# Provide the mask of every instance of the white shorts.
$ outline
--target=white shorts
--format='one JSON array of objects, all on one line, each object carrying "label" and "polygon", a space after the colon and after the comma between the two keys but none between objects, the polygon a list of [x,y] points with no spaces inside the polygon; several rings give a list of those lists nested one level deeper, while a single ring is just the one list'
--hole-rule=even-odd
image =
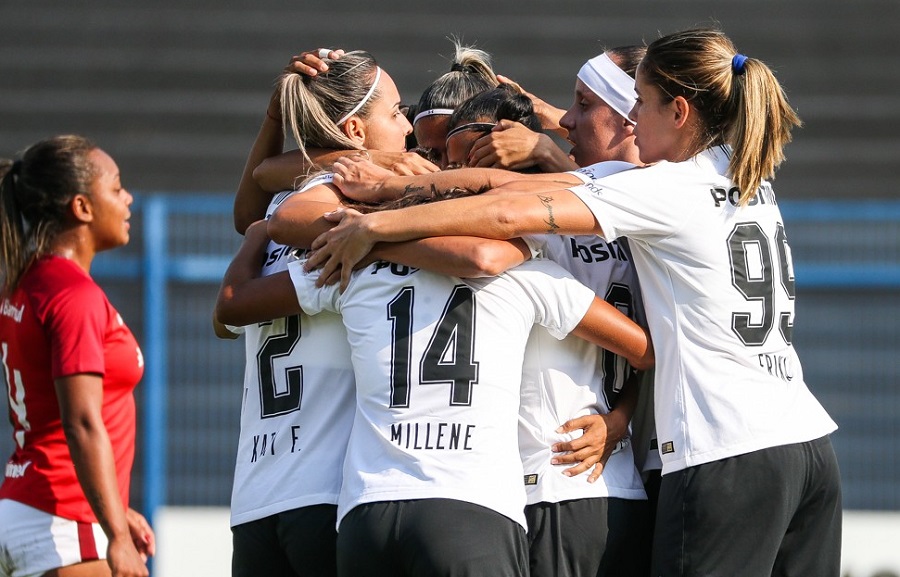
[{"label": "white shorts", "polygon": [[38,576],[50,570],[86,561],[105,559],[108,541],[99,524],[73,521],[59,517],[9,499],[0,499],[0,577],[27,577]]}]

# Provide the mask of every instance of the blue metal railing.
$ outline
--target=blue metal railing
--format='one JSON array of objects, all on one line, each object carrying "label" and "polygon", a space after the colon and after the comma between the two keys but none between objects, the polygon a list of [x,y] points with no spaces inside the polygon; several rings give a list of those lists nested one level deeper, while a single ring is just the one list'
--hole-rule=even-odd
[{"label": "blue metal railing", "polygon": [[[815,223],[826,227],[849,222],[876,223],[900,222],[900,201],[886,201],[865,200],[861,201],[805,201],[781,202],[780,207],[790,239],[791,235],[792,223]],[[801,261],[795,263],[795,276],[799,286],[814,288],[848,288],[853,287],[875,289],[886,289],[900,287],[900,261],[875,263],[843,261],[836,264],[818,264]]]},{"label": "blue metal railing", "polygon": [[143,511],[151,521],[158,507],[166,503],[167,487],[167,441],[168,355],[167,347],[168,305],[168,285],[170,281],[194,283],[218,283],[232,257],[227,254],[214,256],[185,254],[179,255],[168,254],[168,225],[171,214],[206,215],[231,213],[233,198],[223,195],[193,195],[189,197],[159,194],[136,197],[131,211],[143,214],[143,253],[140,257],[120,256],[113,252],[100,255],[91,270],[96,278],[142,278],[144,292],[143,313],[145,331],[143,348],[146,368],[142,386],[144,397],[142,427],[148,433],[143,436]]}]

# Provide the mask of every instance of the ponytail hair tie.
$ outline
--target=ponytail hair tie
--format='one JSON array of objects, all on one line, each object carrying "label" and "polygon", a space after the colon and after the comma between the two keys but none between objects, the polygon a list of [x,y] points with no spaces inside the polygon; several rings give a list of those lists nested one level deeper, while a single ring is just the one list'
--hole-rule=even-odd
[{"label": "ponytail hair tie", "polygon": [[451,67],[450,72],[457,72],[455,71],[466,73],[472,73],[473,71],[471,66],[458,63],[454,63]]},{"label": "ponytail hair tie", "polygon": [[747,61],[748,57],[742,54],[738,53],[732,58],[732,62],[731,64],[733,73],[736,75],[743,75],[745,71],[745,62]]}]

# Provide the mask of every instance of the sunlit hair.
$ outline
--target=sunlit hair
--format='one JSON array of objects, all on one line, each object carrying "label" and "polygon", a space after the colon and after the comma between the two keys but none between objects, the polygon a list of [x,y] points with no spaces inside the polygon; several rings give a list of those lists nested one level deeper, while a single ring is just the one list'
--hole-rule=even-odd
[{"label": "sunlit hair", "polygon": [[69,204],[76,195],[90,196],[91,186],[97,172],[88,155],[98,147],[85,137],[73,135],[62,135],[39,141],[25,150],[19,161],[4,160],[0,162],[0,242],[0,293],[7,294],[14,290],[31,261],[49,253],[52,241],[64,226],[69,214]]},{"label": "sunlit hair", "polygon": [[491,58],[488,53],[470,46],[462,45],[459,39],[454,38],[455,56],[450,71],[444,74],[434,81],[422,94],[415,109],[421,111],[438,108],[455,109],[460,103],[481,92],[498,86],[499,82],[492,68]]},{"label": "sunlit hair", "polygon": [[492,122],[496,123],[502,120],[509,120],[522,123],[530,129],[537,132],[541,131],[540,119],[535,115],[531,99],[515,87],[505,84],[477,94],[459,105],[451,116],[448,122],[448,131],[463,124],[473,122]]},{"label": "sunlit hair", "polygon": [[621,69],[634,79],[637,68],[647,51],[646,46],[634,45],[624,46],[616,47],[604,50],[604,53]]},{"label": "sunlit hair", "polygon": [[729,176],[741,192],[740,203],[745,204],[755,196],[762,179],[774,178],[774,171],[784,159],[784,147],[791,139],[791,129],[802,123],[788,103],[782,88],[768,67],[757,59],[749,58],[744,62],[742,74],[732,70],[732,59],[738,53],[732,42],[720,31],[713,29],[694,29],[665,36],[650,44],[640,66],[642,74],[669,98],[684,97],[699,114],[702,126],[695,145],[697,152],[713,145],[730,145],[733,151],[728,170]]},{"label": "sunlit hair", "polygon": [[[342,130],[337,123],[365,98],[376,78],[377,63],[369,53],[362,51],[350,51],[338,59],[323,58],[329,69],[314,76],[291,73],[283,74],[278,80],[281,99],[282,115],[285,131],[292,134],[308,165],[314,165],[307,152],[307,148],[348,149],[361,149]],[[355,114],[364,119],[369,115],[373,104],[381,96],[377,89]]]},{"label": "sunlit hair", "polygon": [[399,209],[440,201],[467,197],[484,193],[491,187],[483,186],[477,189],[462,187],[453,187],[448,189],[440,190],[432,185],[429,194],[411,194],[395,199],[376,204],[359,203],[346,198],[343,203],[346,207],[355,209],[363,213],[367,213]]}]

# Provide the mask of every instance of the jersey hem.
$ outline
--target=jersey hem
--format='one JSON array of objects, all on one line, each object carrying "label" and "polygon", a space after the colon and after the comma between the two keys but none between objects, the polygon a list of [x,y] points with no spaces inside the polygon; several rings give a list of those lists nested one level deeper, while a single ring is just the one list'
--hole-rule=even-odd
[{"label": "jersey hem", "polygon": [[812,441],[829,435],[836,430],[837,426],[833,424],[830,428],[826,427],[824,432],[812,433],[808,435],[801,435],[793,439],[782,439],[776,442],[769,439],[761,441],[755,440],[751,443],[728,447],[696,455],[690,455],[674,461],[663,462],[662,475],[720,460],[770,448]]},{"label": "jersey hem", "polygon": [[237,513],[232,511],[230,525],[232,527],[261,519],[277,514],[292,510],[315,505],[337,505],[338,501],[338,494],[327,493],[307,496],[299,498],[268,505],[250,510]]},{"label": "jersey hem", "polygon": [[[527,531],[527,522],[524,515],[525,498],[521,499],[519,508],[507,507],[498,507],[496,503],[498,495],[474,495],[467,491],[452,490],[445,487],[436,492],[433,488],[413,490],[405,489],[401,491],[384,491],[365,493],[355,498],[351,502],[338,504],[337,523],[338,529],[344,516],[357,506],[368,503],[386,501],[399,501],[429,499],[450,499],[475,504],[494,511],[506,517],[519,524]],[[506,499],[506,494],[501,496]]]}]

